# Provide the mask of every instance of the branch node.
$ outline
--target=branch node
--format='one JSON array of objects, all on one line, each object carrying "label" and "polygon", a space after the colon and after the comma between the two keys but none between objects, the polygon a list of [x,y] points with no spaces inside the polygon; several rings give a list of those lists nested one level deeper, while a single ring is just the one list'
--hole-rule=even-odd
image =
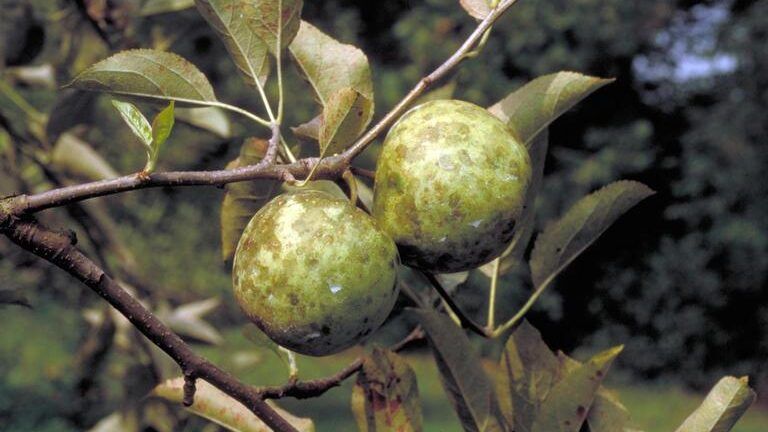
[{"label": "branch node", "polygon": [[196,388],[196,377],[194,373],[189,372],[185,372],[184,377],[183,398],[182,402],[185,407],[189,407],[193,405]]}]

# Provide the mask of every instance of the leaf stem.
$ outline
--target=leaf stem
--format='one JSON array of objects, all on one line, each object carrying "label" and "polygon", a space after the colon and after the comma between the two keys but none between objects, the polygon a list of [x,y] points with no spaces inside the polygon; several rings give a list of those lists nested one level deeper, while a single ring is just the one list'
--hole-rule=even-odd
[{"label": "leaf stem", "polygon": [[493,338],[499,337],[507,331],[515,327],[520,323],[522,319],[532,307],[550,283],[551,279],[549,279],[544,282],[534,291],[526,302],[515,315],[502,325],[492,331],[491,336]]},{"label": "leaf stem", "polygon": [[501,257],[494,259],[493,266],[493,273],[491,278],[489,298],[488,315],[487,327],[488,331],[493,331],[495,324],[495,303],[497,290],[498,280],[500,272],[500,267]]},{"label": "leaf stem", "polygon": [[438,293],[444,302],[449,313],[453,313],[458,319],[460,326],[486,338],[490,337],[490,332],[485,329],[476,323],[463,312],[459,306],[450,296],[435,275],[425,271],[420,271],[422,273]]},{"label": "leaf stem", "polygon": [[221,102],[206,102],[205,105],[210,106],[216,107],[236,113],[246,117],[265,127],[271,128],[271,122],[260,117],[246,110],[236,106]]}]

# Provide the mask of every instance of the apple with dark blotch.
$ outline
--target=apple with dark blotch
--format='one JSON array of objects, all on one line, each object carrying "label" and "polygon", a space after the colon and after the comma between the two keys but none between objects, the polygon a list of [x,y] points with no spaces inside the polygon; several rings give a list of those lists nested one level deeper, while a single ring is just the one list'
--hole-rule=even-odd
[{"label": "apple with dark blotch", "polygon": [[398,294],[396,275],[398,257],[395,243],[375,223],[371,217],[345,200],[320,191],[308,190],[276,197],[253,216],[244,231],[236,250],[233,269],[234,294],[241,308],[256,325],[278,344],[298,353],[317,356],[333,354],[362,341],[381,325],[392,309]]},{"label": "apple with dark blotch", "polygon": [[475,268],[490,261],[502,253],[511,239],[524,206],[525,198],[531,179],[531,161],[526,148],[506,125],[483,108],[470,103],[456,100],[438,100],[425,103],[410,110],[389,131],[377,163],[375,182],[373,214],[381,227],[398,244],[403,264],[438,273],[463,271]]}]

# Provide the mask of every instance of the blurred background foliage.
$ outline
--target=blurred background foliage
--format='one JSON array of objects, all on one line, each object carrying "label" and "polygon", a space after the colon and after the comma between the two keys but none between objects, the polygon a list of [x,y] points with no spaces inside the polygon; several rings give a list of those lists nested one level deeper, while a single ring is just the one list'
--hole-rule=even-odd
[{"label": "blurred background foliage", "polygon": [[[615,179],[628,178],[642,181],[660,192],[624,217],[562,275],[529,316],[553,349],[592,351],[619,343],[627,344],[618,366],[630,379],[675,382],[700,391],[722,375],[750,375],[759,393],[768,393],[768,196],[762,176],[768,155],[762,150],[768,131],[768,0],[646,0],[638,3],[619,0],[521,0],[497,25],[481,56],[466,63],[450,81],[455,97],[488,106],[533,77],[565,69],[617,79],[558,120],[550,129],[551,146],[537,224],[540,229],[585,194]],[[55,143],[39,133],[39,113],[76,112],[74,136],[91,146],[119,173],[137,172],[143,165],[143,152],[104,97],[92,98],[57,90],[82,69],[116,50],[139,46],[171,50],[191,60],[209,77],[220,99],[260,112],[258,100],[243,84],[222,45],[194,9],[158,14],[141,14],[151,2],[135,0],[1,0],[0,24],[4,95],[0,103],[0,195],[33,192],[78,180],[62,163],[50,163]],[[1,289],[33,307],[0,306],[0,422],[15,430],[77,430],[89,427],[115,409],[128,391],[143,395],[140,378],[133,389],[111,385],[151,363],[147,349],[111,341],[101,358],[88,351],[88,343],[111,331],[104,305],[82,286],[3,240],[0,244]],[[222,302],[206,318],[218,329],[236,329],[244,323],[230,294],[229,268],[220,259],[218,217],[219,189],[149,189],[44,213],[43,220],[57,227],[75,227],[83,246],[131,285],[158,310],[210,298]],[[375,3],[358,0],[305,2],[303,17],[337,38],[363,48],[373,65],[378,116],[385,114],[414,83],[454,51],[475,23],[453,0],[399,0]],[[166,147],[159,169],[218,169],[237,156],[243,137],[266,132],[232,117],[231,133],[211,133],[180,125]],[[297,73],[289,68],[287,125],[298,125],[320,112]],[[512,315],[529,291],[520,274],[508,274],[502,281],[501,319]],[[470,312],[483,315],[487,277],[475,274],[456,291]],[[376,144],[361,157],[359,164],[372,169],[377,148]],[[9,100],[7,89],[32,104],[26,110]],[[83,373],[84,361],[95,360],[100,369]]]}]

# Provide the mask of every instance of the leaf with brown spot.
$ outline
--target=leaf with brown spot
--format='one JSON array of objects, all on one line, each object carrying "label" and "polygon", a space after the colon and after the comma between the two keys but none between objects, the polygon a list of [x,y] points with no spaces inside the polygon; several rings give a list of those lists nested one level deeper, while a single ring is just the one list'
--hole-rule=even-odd
[{"label": "leaf with brown spot", "polygon": [[585,363],[574,368],[563,376],[551,389],[547,398],[543,401],[532,426],[532,432],[578,432],[586,419],[602,381],[616,356],[624,349],[621,345],[597,354]]},{"label": "leaf with brown spot", "polygon": [[352,393],[351,405],[359,430],[363,432],[382,432],[395,430],[399,432],[416,432],[422,430],[422,417],[415,374],[408,364],[398,355],[388,350],[375,348],[371,354],[364,359],[362,369],[358,374]]}]

